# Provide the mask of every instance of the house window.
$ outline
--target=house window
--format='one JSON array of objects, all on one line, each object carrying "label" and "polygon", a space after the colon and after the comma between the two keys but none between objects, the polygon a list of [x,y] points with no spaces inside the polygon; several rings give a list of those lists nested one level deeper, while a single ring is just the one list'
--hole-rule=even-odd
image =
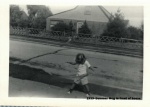
[{"label": "house window", "polygon": [[52,27],[61,21],[55,20],[51,20],[50,23],[50,27]]},{"label": "house window", "polygon": [[91,15],[91,6],[86,6],[84,11],[84,15]]},{"label": "house window", "polygon": [[51,28],[55,25],[50,25],[50,29]]},{"label": "house window", "polygon": [[51,24],[51,25],[55,25],[60,22],[58,21],[53,21],[52,19]]}]

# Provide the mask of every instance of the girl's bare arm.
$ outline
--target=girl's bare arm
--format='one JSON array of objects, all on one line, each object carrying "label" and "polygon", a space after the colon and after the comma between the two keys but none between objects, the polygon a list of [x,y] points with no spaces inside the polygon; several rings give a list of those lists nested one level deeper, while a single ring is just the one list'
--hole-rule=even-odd
[{"label": "girl's bare arm", "polygon": [[95,70],[91,67],[88,68],[93,71]]}]

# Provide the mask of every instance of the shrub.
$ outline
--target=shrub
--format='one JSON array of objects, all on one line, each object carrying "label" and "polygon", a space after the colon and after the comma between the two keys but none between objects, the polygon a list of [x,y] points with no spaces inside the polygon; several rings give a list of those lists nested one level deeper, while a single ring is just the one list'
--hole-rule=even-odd
[{"label": "shrub", "polygon": [[92,33],[88,26],[86,20],[83,25],[82,25],[80,29],[79,27],[79,33],[86,34],[91,34]]},{"label": "shrub", "polygon": [[127,27],[128,21],[126,20],[124,20],[124,18],[122,14],[123,13],[120,13],[119,9],[116,14],[111,17],[113,18],[110,18],[109,23],[108,21],[107,27],[103,34],[101,35],[104,36],[115,37],[119,38],[124,37],[122,38],[127,38]]}]

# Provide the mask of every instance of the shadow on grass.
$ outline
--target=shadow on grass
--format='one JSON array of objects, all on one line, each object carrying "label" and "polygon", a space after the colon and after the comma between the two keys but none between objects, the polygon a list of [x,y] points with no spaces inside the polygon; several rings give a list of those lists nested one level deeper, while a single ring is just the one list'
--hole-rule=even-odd
[{"label": "shadow on grass", "polygon": [[[29,67],[25,65],[19,65],[10,63],[9,66],[9,76],[16,78],[28,80],[44,83],[50,85],[59,86],[57,87],[65,88],[69,89],[71,86],[73,82],[72,80],[53,74],[52,75],[48,73],[41,69],[33,68]],[[142,98],[142,93],[138,92],[134,92],[121,89],[114,88],[110,87],[103,86],[90,83],[89,82],[89,86],[92,94],[95,94],[103,96],[112,97],[131,97]],[[80,86],[80,85],[75,88],[75,89],[79,91],[83,92],[83,87]]]}]

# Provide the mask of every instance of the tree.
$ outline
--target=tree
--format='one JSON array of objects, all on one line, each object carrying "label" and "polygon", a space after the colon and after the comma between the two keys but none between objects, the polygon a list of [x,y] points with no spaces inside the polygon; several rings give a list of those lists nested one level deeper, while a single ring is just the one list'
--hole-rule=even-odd
[{"label": "tree", "polygon": [[124,20],[124,16],[122,14],[120,10],[118,10],[116,14],[115,12],[115,15],[112,16],[109,21],[107,25],[107,27],[103,34],[101,35],[103,36],[107,36],[121,38],[122,37],[127,38],[127,29],[128,21],[126,20]]},{"label": "tree", "polygon": [[22,12],[21,18],[18,24],[19,27],[23,27],[24,28],[28,27],[29,23],[28,19],[28,15],[23,11]]},{"label": "tree", "polygon": [[128,37],[131,39],[141,40],[142,39],[141,30],[141,29],[140,29],[132,26],[128,27],[127,31],[128,29]]},{"label": "tree", "polygon": [[10,24],[11,26],[15,26],[15,27],[19,26],[19,23],[21,19],[22,14],[23,14],[18,5],[10,5]]},{"label": "tree", "polygon": [[91,34],[92,33],[88,26],[86,20],[83,25],[82,25],[80,29],[79,27],[79,33],[87,34]]},{"label": "tree", "polygon": [[140,31],[142,41],[143,39],[144,32],[144,28],[143,21],[140,27],[141,33]]},{"label": "tree", "polygon": [[20,9],[18,5],[11,5],[10,8],[10,25],[14,27],[27,27],[28,25],[28,17],[26,13],[22,10]]},{"label": "tree", "polygon": [[71,32],[75,32],[74,26],[72,21],[70,21],[68,26],[69,28],[70,33]]},{"label": "tree", "polygon": [[45,29],[46,27],[46,18],[52,15],[52,13],[49,9],[49,8],[43,5],[27,5],[27,8],[29,16],[29,24],[30,22],[29,27],[41,29]]}]

